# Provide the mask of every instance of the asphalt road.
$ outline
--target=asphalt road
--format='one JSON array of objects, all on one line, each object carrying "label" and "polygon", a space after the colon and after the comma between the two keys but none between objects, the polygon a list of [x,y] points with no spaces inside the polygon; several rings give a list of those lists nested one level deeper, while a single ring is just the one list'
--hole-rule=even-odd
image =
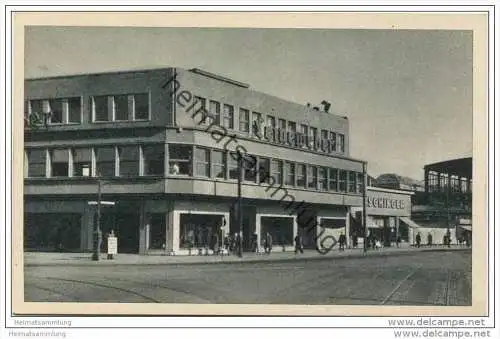
[{"label": "asphalt road", "polygon": [[25,268],[25,302],[37,301],[64,302],[80,301],[87,302],[188,303],[261,304],[305,304],[318,305],[322,304],[395,305],[449,305],[456,306],[472,304],[471,275],[472,260],[470,251],[426,252],[400,256],[321,260],[301,260],[282,262],[242,263],[198,265],[169,265],[93,267],[45,266]]}]

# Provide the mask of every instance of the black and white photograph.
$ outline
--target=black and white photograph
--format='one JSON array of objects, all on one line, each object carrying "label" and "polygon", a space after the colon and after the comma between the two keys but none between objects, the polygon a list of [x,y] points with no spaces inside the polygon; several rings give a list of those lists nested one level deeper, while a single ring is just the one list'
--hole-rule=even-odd
[{"label": "black and white photograph", "polygon": [[414,16],[415,27],[410,26],[411,13],[384,17],[375,25],[376,13],[355,16],[327,13],[296,13],[279,17],[278,13],[121,13],[85,13],[89,21],[61,12],[44,21],[42,14],[23,21],[15,48],[24,53],[12,55],[18,67],[13,69],[13,95],[17,95],[17,107],[11,111],[17,122],[12,186],[20,197],[12,200],[12,269],[19,272],[12,284],[13,298],[19,298],[21,314],[68,314],[73,306],[77,315],[244,316],[339,316],[488,316],[490,273],[488,254],[493,252],[489,235],[488,164],[488,115],[486,47],[487,14],[446,21],[447,16]]}]

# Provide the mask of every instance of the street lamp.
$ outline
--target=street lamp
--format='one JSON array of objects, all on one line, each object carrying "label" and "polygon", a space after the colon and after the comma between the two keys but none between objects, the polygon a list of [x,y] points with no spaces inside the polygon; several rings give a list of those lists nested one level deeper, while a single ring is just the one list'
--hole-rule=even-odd
[{"label": "street lamp", "polygon": [[363,252],[365,253],[367,250],[367,221],[366,210],[367,188],[368,180],[367,175],[366,162],[363,162],[363,178],[364,182],[363,189],[363,219],[362,224],[363,222]]},{"label": "street lamp", "polygon": [[243,227],[242,204],[242,191],[243,169],[243,156],[238,153],[238,191],[237,206],[237,210],[239,233],[238,256],[242,258],[243,252],[242,248],[243,244]]}]

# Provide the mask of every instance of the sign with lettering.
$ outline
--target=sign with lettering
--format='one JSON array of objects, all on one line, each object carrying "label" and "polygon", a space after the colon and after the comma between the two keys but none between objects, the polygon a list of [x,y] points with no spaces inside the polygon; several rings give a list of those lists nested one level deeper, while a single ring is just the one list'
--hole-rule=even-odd
[{"label": "sign with lettering", "polygon": [[116,255],[117,253],[117,237],[111,236],[110,236],[107,238],[108,242],[108,247],[107,245],[108,250],[108,254],[111,254]]},{"label": "sign with lettering", "polygon": [[396,199],[385,198],[375,197],[367,197],[367,207],[372,208],[398,209],[404,209],[405,207],[405,202],[404,200]]},{"label": "sign with lettering", "polygon": [[336,150],[336,146],[335,141],[327,139],[322,139],[317,137],[313,139],[311,136],[298,132],[293,132],[278,128],[269,126],[264,126],[264,119],[254,121],[253,127],[254,135],[260,139],[263,139],[269,142],[283,145],[287,145],[296,148],[303,148],[304,146],[314,151],[326,153],[334,153]]}]

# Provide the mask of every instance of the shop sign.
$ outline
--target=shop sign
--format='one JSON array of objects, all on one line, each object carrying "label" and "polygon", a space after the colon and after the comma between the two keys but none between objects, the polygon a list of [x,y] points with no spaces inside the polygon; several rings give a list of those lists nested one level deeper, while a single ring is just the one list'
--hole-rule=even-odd
[{"label": "shop sign", "polygon": [[113,236],[109,236],[107,239],[108,243],[108,254],[116,255],[117,253],[117,237]]},{"label": "shop sign", "polygon": [[405,204],[404,200],[385,198],[371,197],[367,197],[367,207],[372,208],[376,208],[397,209],[403,209],[405,208]]},{"label": "shop sign", "polygon": [[335,143],[328,139],[321,139],[317,137],[313,139],[309,136],[299,132],[293,132],[278,128],[274,128],[269,126],[263,127],[263,121],[255,121],[254,134],[258,137],[270,142],[283,145],[287,145],[296,148],[302,148],[305,146],[310,149],[318,152],[329,153],[335,152]]}]

